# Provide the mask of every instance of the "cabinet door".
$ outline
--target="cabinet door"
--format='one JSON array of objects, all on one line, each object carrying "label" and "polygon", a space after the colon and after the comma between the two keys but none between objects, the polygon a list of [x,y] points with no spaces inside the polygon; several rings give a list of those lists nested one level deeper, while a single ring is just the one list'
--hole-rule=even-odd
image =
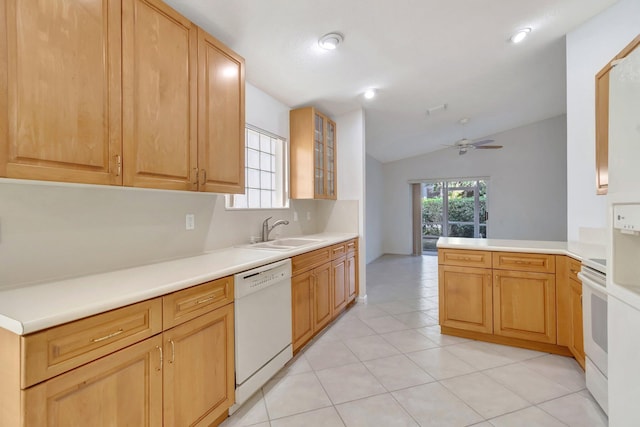
[{"label": "cabinet door", "polygon": [[332,298],[332,310],[335,315],[342,311],[347,305],[348,293],[348,281],[347,274],[346,257],[339,258],[341,259],[333,261],[331,266],[333,287]]},{"label": "cabinet door", "polygon": [[353,301],[356,297],[358,289],[358,259],[357,255],[353,254],[349,254],[346,259],[347,267],[347,276],[348,284],[347,282],[348,294],[348,302]]},{"label": "cabinet door", "polygon": [[293,351],[296,351],[310,339],[313,335],[313,278],[312,271],[308,271],[303,273],[293,276],[291,280],[292,292],[292,329]]},{"label": "cabinet door", "polygon": [[201,29],[198,29],[198,122],[199,126],[198,137],[198,163],[200,171],[200,191],[227,193],[244,193],[245,168],[244,93],[245,82],[244,77],[244,60],[221,43]]},{"label": "cabinet door", "polygon": [[583,336],[582,295],[582,284],[579,282],[574,280],[570,280],[571,306],[572,333],[571,342],[569,347],[572,353],[578,362],[584,369],[585,365],[584,340]]},{"label": "cabinet door", "polygon": [[556,344],[556,311],[555,274],[494,270],[494,289],[493,293],[494,305],[494,334],[503,336]]},{"label": "cabinet door", "polygon": [[57,426],[159,426],[163,424],[162,403],[162,389],[161,334],[153,337],[27,389],[24,393],[25,401],[26,426]]},{"label": "cabinet door", "polygon": [[324,198],[326,191],[326,181],[325,158],[326,154],[325,133],[325,118],[322,114],[314,113],[314,137],[313,141],[314,147],[314,198]]},{"label": "cabinet door", "polygon": [[0,6],[0,120],[0,176],[17,178],[101,184],[119,184],[123,181],[117,164],[121,152],[121,42],[121,8],[118,0],[58,0],[36,1],[2,0]]},{"label": "cabinet door", "polygon": [[123,0],[123,107],[124,111],[123,138],[123,149],[124,185],[131,186],[183,190],[197,189],[197,143],[197,27],[181,15],[159,0]]},{"label": "cabinet door", "polygon": [[337,196],[336,168],[337,164],[337,149],[336,145],[337,141],[336,132],[336,127],[335,123],[327,119],[326,122],[326,178],[326,198],[335,200]]},{"label": "cabinet door", "polygon": [[163,336],[165,364],[164,381],[164,426],[209,425],[226,411],[234,402],[234,324],[233,303],[164,332]]},{"label": "cabinet door", "polygon": [[491,270],[486,269],[439,265],[439,307],[440,325],[454,328],[487,333],[492,333],[493,329],[492,316],[492,289]]},{"label": "cabinet door", "polygon": [[313,283],[314,287],[313,294],[313,316],[314,332],[321,330],[331,319],[333,315],[332,292],[332,284],[331,263],[326,263],[326,264],[316,268],[313,272]]}]

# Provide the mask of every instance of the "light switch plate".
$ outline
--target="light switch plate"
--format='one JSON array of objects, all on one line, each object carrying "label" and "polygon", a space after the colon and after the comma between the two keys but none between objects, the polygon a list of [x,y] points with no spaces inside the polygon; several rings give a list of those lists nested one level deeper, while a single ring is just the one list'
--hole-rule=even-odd
[{"label": "light switch plate", "polygon": [[186,230],[194,230],[195,228],[195,215],[193,214],[186,214]]}]

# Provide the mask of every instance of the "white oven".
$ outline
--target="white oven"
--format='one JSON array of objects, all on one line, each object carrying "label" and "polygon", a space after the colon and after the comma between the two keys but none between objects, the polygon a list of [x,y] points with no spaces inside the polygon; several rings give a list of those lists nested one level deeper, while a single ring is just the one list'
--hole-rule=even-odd
[{"label": "white oven", "polygon": [[608,413],[608,342],[607,317],[606,266],[601,263],[605,260],[583,260],[581,271],[578,275],[582,282],[583,325],[584,333],[585,364],[586,384],[588,389],[605,412]]}]

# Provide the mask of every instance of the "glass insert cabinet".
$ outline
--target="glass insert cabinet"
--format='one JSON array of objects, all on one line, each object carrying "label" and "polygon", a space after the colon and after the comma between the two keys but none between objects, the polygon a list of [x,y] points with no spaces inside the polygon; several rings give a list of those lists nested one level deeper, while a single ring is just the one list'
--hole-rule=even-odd
[{"label": "glass insert cabinet", "polygon": [[319,112],[313,107],[306,107],[290,111],[290,157],[291,199],[330,199],[335,200],[337,196],[336,160],[337,138],[336,124],[325,115]]}]

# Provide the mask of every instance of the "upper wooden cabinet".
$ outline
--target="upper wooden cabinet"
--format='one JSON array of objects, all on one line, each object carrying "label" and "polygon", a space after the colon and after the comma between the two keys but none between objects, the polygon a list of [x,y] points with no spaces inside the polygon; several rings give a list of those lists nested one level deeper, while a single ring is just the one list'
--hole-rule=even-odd
[{"label": "upper wooden cabinet", "polygon": [[336,124],[326,116],[318,112],[312,107],[308,107],[290,111],[290,155],[291,199],[337,199],[337,183],[336,162],[337,153]]},{"label": "upper wooden cabinet", "polygon": [[121,133],[121,8],[119,1],[103,0],[72,1],[66,0],[30,1],[0,0],[0,176],[31,179],[117,185],[122,183],[120,160],[122,146]]},{"label": "upper wooden cabinet", "polygon": [[595,123],[596,129],[596,145],[595,149],[596,159],[596,176],[597,194],[607,194],[608,188],[608,147],[609,125],[609,89],[610,71],[614,67],[617,60],[624,58],[640,44],[640,34],[617,55],[602,68],[595,78],[595,107],[596,119]]},{"label": "upper wooden cabinet", "polygon": [[123,120],[123,154],[124,182],[126,186],[189,190],[194,188],[192,175],[197,164],[197,27],[188,20],[159,0],[123,0]]},{"label": "upper wooden cabinet", "polygon": [[245,150],[244,137],[245,115],[244,90],[245,86],[244,69],[244,59],[199,28],[198,36],[198,164],[200,171],[200,191],[227,193],[243,193],[245,185]]},{"label": "upper wooden cabinet", "polygon": [[0,176],[16,178],[242,194],[244,186],[244,60],[218,41],[160,0],[53,0],[45,2],[22,2],[15,0],[0,0],[0,135]]}]

